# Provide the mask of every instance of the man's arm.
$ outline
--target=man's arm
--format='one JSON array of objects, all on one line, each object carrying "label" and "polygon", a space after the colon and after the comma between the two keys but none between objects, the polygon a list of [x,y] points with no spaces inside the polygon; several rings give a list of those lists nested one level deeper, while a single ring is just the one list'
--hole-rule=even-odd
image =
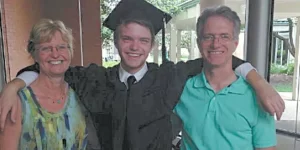
[{"label": "man's arm", "polygon": [[[269,112],[272,115],[276,114],[278,120],[280,119],[285,108],[284,102],[276,90],[263,78],[257,73],[254,67],[249,63],[238,58],[233,55],[232,62],[232,68],[237,71],[235,72],[245,78],[254,89],[257,94],[259,100],[262,104],[265,110]],[[180,62],[175,65],[175,72],[172,73],[176,75],[175,80],[178,83],[172,85],[177,87],[176,88],[172,87],[172,91],[176,93],[181,93],[186,80],[191,76],[197,75],[201,72],[203,65],[203,61],[201,57],[199,59],[187,61],[186,63]],[[168,105],[173,108],[176,104],[178,100],[171,99],[167,99]],[[176,97],[170,96],[174,98]]]},{"label": "man's arm", "polygon": [[254,70],[252,70],[247,74],[246,79],[250,85],[254,88],[255,91],[259,101],[262,105],[264,109],[270,113],[272,115],[276,114],[277,119],[280,120],[281,117],[283,112],[284,112],[285,106],[284,101],[275,89],[263,78]]},{"label": "man's arm", "polygon": [[18,109],[17,109],[19,97],[17,94],[18,91],[24,87],[25,87],[25,83],[23,80],[16,78],[15,78],[4,87],[0,97],[0,130],[3,131],[6,120],[8,120],[7,117],[9,113],[10,112],[11,112],[9,116],[10,116],[10,120],[13,122],[15,122],[17,117],[17,113]]},{"label": "man's arm", "polygon": [[[20,101],[18,101],[17,107],[18,112],[17,113],[17,122],[15,123],[12,122],[8,119],[6,119],[6,122],[7,126],[6,126],[4,131],[0,133],[0,150],[17,150],[18,148],[20,135],[21,133],[21,126],[22,128],[21,121],[21,113],[22,109],[20,106]],[[10,117],[10,114],[9,115]]]},{"label": "man's arm", "polygon": [[106,68],[99,66],[95,64],[91,64],[87,67],[78,66],[74,67],[70,67],[67,71],[65,75],[65,79],[68,84],[74,89],[79,98],[83,103],[83,104],[87,109],[88,111],[93,112],[100,112],[104,111],[104,104],[106,100],[108,90],[107,85]]},{"label": "man's arm", "polygon": [[[66,71],[65,76],[65,80],[69,85],[69,86],[73,88],[79,98],[83,103],[84,106],[90,111],[97,112],[101,112],[101,109],[106,96],[106,70],[104,67],[96,65],[97,64],[92,63],[87,67],[79,66],[71,67]],[[18,75],[26,71],[33,71],[39,73],[39,68],[37,64],[34,64],[23,69],[18,72]],[[30,84],[31,81],[32,83],[32,79],[28,77],[27,79],[25,78],[20,78],[26,82],[26,85]]]},{"label": "man's arm", "polygon": [[[164,76],[166,76],[165,82],[166,81],[167,82],[166,93],[165,103],[168,108],[169,109],[173,110],[173,109],[177,103],[182,92],[185,84],[189,77],[191,77],[201,73],[203,66],[203,58],[199,58],[194,60],[190,60],[186,62],[178,62],[175,66],[173,62],[168,62],[164,63],[160,66],[160,70],[164,72]],[[233,69],[234,69],[238,66],[246,62],[233,56]]]},{"label": "man's arm", "polygon": [[[74,90],[79,97],[85,107],[91,112],[102,112],[104,109],[104,105],[106,98],[107,93],[106,86],[106,69],[95,64],[91,64],[90,66],[86,67],[76,66],[78,67],[71,67],[66,71],[65,75],[65,79]],[[15,122],[16,104],[16,100],[18,97],[17,92],[25,86],[25,82],[22,80],[25,80],[27,85],[28,85],[37,78],[36,77],[32,78],[32,77],[25,76],[25,78],[15,79],[11,82],[6,85],[2,92],[0,99],[0,129],[4,129],[4,124],[8,113],[11,111],[12,115],[11,121]],[[25,68],[18,72],[18,75],[25,71],[33,71],[38,73],[39,71],[38,65],[34,64]]]}]

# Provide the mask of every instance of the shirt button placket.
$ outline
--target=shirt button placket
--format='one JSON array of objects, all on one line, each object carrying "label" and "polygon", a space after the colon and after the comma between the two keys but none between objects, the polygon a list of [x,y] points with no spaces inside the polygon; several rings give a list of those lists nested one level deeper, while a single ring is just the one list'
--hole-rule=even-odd
[{"label": "shirt button placket", "polygon": [[210,101],[209,108],[209,112],[211,113],[215,113],[216,109],[216,95],[212,97]]}]

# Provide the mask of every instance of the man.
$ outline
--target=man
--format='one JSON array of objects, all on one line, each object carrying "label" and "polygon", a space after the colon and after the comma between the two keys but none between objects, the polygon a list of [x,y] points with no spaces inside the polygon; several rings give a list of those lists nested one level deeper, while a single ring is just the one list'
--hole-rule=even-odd
[{"label": "man", "polygon": [[199,149],[204,150],[250,150],[254,149],[265,150],[274,150],[276,143],[276,135],[274,122],[274,118],[260,109],[257,103],[255,93],[249,84],[241,77],[235,74],[231,69],[232,63],[232,55],[238,45],[241,21],[236,13],[226,6],[221,6],[214,8],[210,8],[203,11],[198,19],[197,26],[197,40],[198,46],[203,57],[203,72],[200,74],[189,79],[185,86],[179,102],[174,109],[175,113],[181,118],[184,126],[183,132],[182,149],[191,150]]},{"label": "man", "polygon": [[[162,11],[143,0],[122,0],[116,7],[106,20],[105,25],[114,31],[114,42],[119,52],[121,59],[121,63],[111,68],[105,69],[96,65],[92,65],[86,68],[81,67],[71,68],[66,74],[66,80],[76,92],[92,116],[101,145],[106,149],[112,149],[116,150],[123,149],[163,149],[171,149],[171,143],[172,139],[170,117],[173,108],[177,102],[188,77],[200,73],[202,64],[200,59],[184,63],[182,62],[175,65],[171,62],[164,63],[160,68],[157,64],[150,63],[146,63],[146,59],[154,43],[154,35],[163,27],[162,22],[164,15]],[[277,101],[269,101],[271,97],[276,97],[279,103],[283,100],[269,86],[253,69],[246,77],[259,93],[263,89],[268,89],[269,91],[260,94],[263,103],[269,103],[277,105]],[[10,108],[12,102],[4,99],[11,99],[16,87],[24,87],[24,82],[17,79],[7,86],[1,100],[5,115]],[[235,58],[234,68],[243,62]],[[278,111],[282,112],[282,104],[279,104]]]}]

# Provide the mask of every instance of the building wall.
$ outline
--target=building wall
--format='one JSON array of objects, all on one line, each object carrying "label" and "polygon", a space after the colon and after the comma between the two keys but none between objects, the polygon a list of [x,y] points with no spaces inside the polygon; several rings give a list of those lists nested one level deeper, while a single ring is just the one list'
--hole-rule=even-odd
[{"label": "building wall", "polygon": [[42,6],[44,11],[44,15],[43,17],[55,20],[60,20],[64,22],[66,26],[72,29],[72,31],[74,38],[74,54],[71,65],[81,65],[81,61],[80,42],[80,27],[78,7],[78,3],[77,0],[43,0]]},{"label": "building wall", "polygon": [[[18,70],[33,63],[33,61],[27,52],[26,49],[27,42],[31,28],[40,18],[49,18],[55,20],[62,20],[66,25],[72,29],[73,35],[75,40],[74,43],[74,55],[71,65],[86,65],[92,62],[98,64],[102,63],[101,37],[100,24],[101,26],[100,15],[100,0],[32,0],[2,0],[2,26],[4,41],[6,72],[7,81],[9,81],[15,77]],[[81,2],[80,9],[79,8],[79,1]],[[82,43],[80,36],[82,32]],[[81,13],[81,22],[79,16]],[[81,26],[83,30],[79,30]]]},{"label": "building wall", "polygon": [[82,23],[83,36],[82,40],[83,40],[83,50],[84,65],[86,65],[92,62],[99,64],[102,64],[102,51],[101,34],[101,30],[100,9],[100,1],[98,0],[81,0]]},{"label": "building wall", "polygon": [[7,78],[7,82],[16,75],[17,71],[26,66],[33,63],[33,61],[26,51],[27,40],[29,36],[29,33],[33,24],[41,18],[42,14],[41,1],[39,0],[2,0],[2,27],[4,42],[4,50]]},{"label": "building wall", "polygon": [[[48,18],[62,20],[66,25],[72,29],[74,38],[75,39],[74,44],[74,56],[71,65],[83,65],[85,66],[92,62],[98,64],[102,64],[101,36],[100,9],[100,0],[63,0],[44,0],[43,7],[45,15],[44,16]],[[79,6],[79,1],[81,2]]]}]

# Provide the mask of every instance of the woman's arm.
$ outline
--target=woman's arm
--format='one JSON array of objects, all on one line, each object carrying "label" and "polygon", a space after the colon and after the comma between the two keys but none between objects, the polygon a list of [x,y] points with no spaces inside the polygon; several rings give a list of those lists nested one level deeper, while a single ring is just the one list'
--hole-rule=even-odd
[{"label": "woman's arm", "polygon": [[3,132],[0,133],[0,150],[17,150],[18,148],[21,131],[21,126],[22,128],[21,121],[21,116],[22,108],[20,107],[21,103],[19,99],[17,106],[17,119],[15,123],[13,123],[10,119],[10,113],[6,120],[6,125]]}]

